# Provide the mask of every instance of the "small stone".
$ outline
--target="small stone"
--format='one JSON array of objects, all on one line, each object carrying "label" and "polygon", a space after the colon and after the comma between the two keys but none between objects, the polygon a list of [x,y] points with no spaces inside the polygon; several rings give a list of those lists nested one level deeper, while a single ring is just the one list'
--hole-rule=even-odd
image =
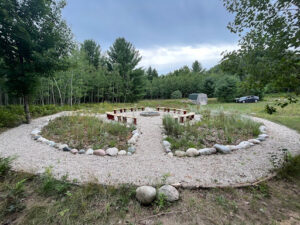
[{"label": "small stone", "polygon": [[132,131],[132,135],[140,133],[139,132],[137,129]]},{"label": "small stone", "polygon": [[154,187],[148,186],[141,186],[136,189],[136,197],[137,199],[141,204],[148,205],[154,201],[156,197],[156,189]]},{"label": "small stone", "polygon": [[32,138],[35,140],[39,140],[37,139],[41,138],[41,136],[37,135]]},{"label": "small stone", "polygon": [[115,147],[111,148],[109,148],[106,150],[106,154],[110,156],[116,156],[118,153],[118,149]]},{"label": "small stone", "polygon": [[171,147],[171,143],[165,140],[164,139],[163,144],[165,148],[168,147],[170,148]]},{"label": "small stone", "polygon": [[128,140],[128,144],[132,144],[132,145],[136,144],[137,140],[137,139],[133,137]]},{"label": "small stone", "polygon": [[225,145],[231,150],[229,151],[234,151],[240,149],[238,146],[232,145]]},{"label": "small stone", "polygon": [[104,150],[100,149],[96,150],[92,153],[95,155],[100,156],[105,156],[106,154],[106,152]]},{"label": "small stone", "polygon": [[200,155],[208,155],[215,154],[217,152],[216,148],[205,148],[201,149],[198,151]]},{"label": "small stone", "polygon": [[41,133],[42,132],[38,129],[34,129],[31,133],[31,135],[35,136]]},{"label": "small stone", "polygon": [[179,157],[184,157],[186,154],[186,152],[177,150],[176,152],[175,150],[175,155]]},{"label": "small stone", "polygon": [[66,146],[67,147],[69,146],[66,144],[62,144],[58,147],[59,150],[63,150]]},{"label": "small stone", "polygon": [[54,147],[56,148],[60,148],[58,147],[62,144],[58,143],[55,143]]},{"label": "small stone", "polygon": [[122,150],[118,152],[118,155],[126,155],[128,153],[124,150]]},{"label": "small stone", "polygon": [[94,150],[90,148],[86,151],[87,156],[88,155],[93,155]]},{"label": "small stone", "polygon": [[137,138],[139,137],[139,133],[134,133],[136,134],[133,134],[132,138],[138,139]]},{"label": "small stone", "polygon": [[165,148],[166,153],[172,152],[170,151],[172,150],[168,147],[169,148]]},{"label": "small stone", "polygon": [[55,142],[51,141],[50,140],[47,144],[52,147],[56,146],[55,145]]},{"label": "small stone", "polygon": [[259,127],[260,134],[261,133],[266,133],[266,126],[262,125]]},{"label": "small stone", "polygon": [[267,134],[260,134],[257,139],[261,141],[267,140],[265,139],[269,137]]},{"label": "small stone", "polygon": [[136,149],[135,147],[131,146],[128,148],[128,152],[133,153],[131,154],[135,153]]},{"label": "small stone", "polygon": [[242,141],[244,142],[240,142],[238,146],[240,149],[245,149],[249,148],[253,145],[255,145],[247,141]]},{"label": "small stone", "polygon": [[260,144],[262,142],[257,139],[251,139],[247,141],[254,144]]},{"label": "small stone", "polygon": [[80,149],[78,153],[81,154],[85,154],[86,151],[83,149],[81,149],[81,151]]},{"label": "small stone", "polygon": [[133,154],[131,152],[127,152],[127,155],[130,156]]},{"label": "small stone", "polygon": [[72,151],[70,150],[72,149],[67,146],[63,148],[63,151],[67,151],[65,152]]},{"label": "small stone", "polygon": [[193,148],[189,148],[188,150],[187,148],[186,154],[187,156],[192,157],[198,156],[199,154],[197,150],[198,149]]},{"label": "small stone", "polygon": [[165,185],[161,187],[160,187],[158,191],[159,196],[160,195],[164,195],[167,201],[172,202],[177,201],[179,198],[179,193],[176,188],[170,185]]},{"label": "small stone", "polygon": [[231,152],[231,150],[226,146],[218,144],[216,144],[215,143],[214,148],[216,148],[218,152],[225,154],[227,154]]},{"label": "small stone", "polygon": [[171,152],[170,151],[167,155],[170,157],[173,157],[173,153]]},{"label": "small stone", "polygon": [[76,149],[72,149],[70,152],[75,155],[76,154],[78,153],[78,150]]}]

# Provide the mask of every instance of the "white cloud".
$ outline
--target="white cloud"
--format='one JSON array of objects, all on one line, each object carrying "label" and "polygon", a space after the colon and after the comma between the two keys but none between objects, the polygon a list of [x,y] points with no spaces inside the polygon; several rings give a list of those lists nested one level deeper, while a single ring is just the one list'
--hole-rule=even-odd
[{"label": "white cloud", "polygon": [[151,66],[157,69],[161,73],[167,73],[186,65],[190,66],[196,60],[200,61],[204,68],[209,68],[213,66],[219,62],[221,58],[221,53],[224,51],[231,51],[237,49],[237,45],[233,44],[212,45],[210,44],[201,44],[203,45],[191,46],[179,46],[159,47],[155,47],[151,49],[139,49],[142,59],[139,66],[145,67]]}]

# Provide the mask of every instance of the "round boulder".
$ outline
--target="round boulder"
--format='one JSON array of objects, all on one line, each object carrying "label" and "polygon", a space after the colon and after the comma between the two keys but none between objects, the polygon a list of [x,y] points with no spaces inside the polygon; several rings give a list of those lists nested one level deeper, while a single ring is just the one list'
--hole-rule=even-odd
[{"label": "round boulder", "polygon": [[230,148],[226,146],[218,144],[216,144],[215,143],[214,148],[216,148],[218,152],[225,154],[227,154],[231,152]]},{"label": "round boulder", "polygon": [[78,150],[76,149],[72,149],[70,152],[75,155],[76,154],[78,153]]},{"label": "round boulder", "polygon": [[159,196],[160,195],[164,195],[167,201],[172,202],[177,201],[179,198],[179,193],[176,188],[170,185],[165,185],[161,187],[160,187],[158,191]]},{"label": "round boulder", "polygon": [[100,149],[96,150],[92,153],[95,155],[100,156],[105,156],[106,154],[106,152],[104,150]]},{"label": "round boulder", "polygon": [[208,155],[215,154],[217,152],[216,148],[205,148],[201,149],[198,151],[200,155]]},{"label": "round boulder", "polygon": [[122,150],[118,152],[118,155],[126,155],[128,153],[124,150]]},{"label": "round boulder", "polygon": [[186,156],[186,152],[177,150],[176,152],[175,150],[175,155],[179,157],[183,157]]},{"label": "round boulder", "polygon": [[89,148],[86,152],[87,155],[93,155],[94,150],[90,148],[90,150]]},{"label": "round boulder", "polygon": [[116,156],[118,154],[118,150],[115,146],[114,148],[109,148],[106,150],[106,154],[110,156]]},{"label": "round boulder", "polygon": [[156,196],[156,189],[150,186],[141,186],[136,189],[136,197],[138,201],[142,204],[147,205],[151,203],[155,200]]},{"label": "round boulder", "polygon": [[194,148],[189,148],[188,150],[187,148],[186,154],[187,156],[192,157],[198,156],[199,154],[198,150]]}]

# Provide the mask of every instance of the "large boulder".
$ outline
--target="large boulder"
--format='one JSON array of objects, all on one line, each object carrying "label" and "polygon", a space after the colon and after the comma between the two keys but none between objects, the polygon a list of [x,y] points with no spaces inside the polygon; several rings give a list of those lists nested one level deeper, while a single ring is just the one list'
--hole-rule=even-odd
[{"label": "large boulder", "polygon": [[187,148],[186,154],[187,156],[192,157],[198,156],[199,154],[198,150],[194,148],[189,148],[188,150]]},{"label": "large boulder", "polygon": [[183,157],[186,156],[186,152],[177,150],[176,152],[175,150],[175,155],[179,157]]},{"label": "large boulder", "polygon": [[154,187],[148,186],[141,186],[136,189],[136,197],[137,199],[141,204],[148,205],[154,201],[156,197],[156,189]]},{"label": "large boulder", "polygon": [[170,185],[165,185],[161,187],[160,187],[158,191],[159,196],[160,195],[164,195],[167,201],[172,202],[177,201],[179,198],[179,193],[176,188]]},{"label": "large boulder", "polygon": [[208,155],[215,154],[217,152],[216,148],[205,148],[201,149],[198,151],[200,155]]},{"label": "large boulder", "polygon": [[106,150],[106,154],[110,156],[117,156],[118,152],[118,150],[115,146],[114,148],[109,148]]},{"label": "large boulder", "polygon": [[216,148],[218,152],[225,154],[227,154],[231,152],[230,148],[224,145],[216,144],[215,143],[214,148]]}]

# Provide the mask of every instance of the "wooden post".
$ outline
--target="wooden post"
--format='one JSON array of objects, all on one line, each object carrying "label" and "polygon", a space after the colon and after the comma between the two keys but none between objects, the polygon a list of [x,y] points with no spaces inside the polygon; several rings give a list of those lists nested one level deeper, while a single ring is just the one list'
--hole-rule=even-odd
[{"label": "wooden post", "polygon": [[123,118],[123,122],[126,123],[127,123],[127,117],[125,115]]},{"label": "wooden post", "polygon": [[134,125],[137,125],[137,118],[134,117],[133,120]]},{"label": "wooden post", "polygon": [[114,112],[115,115],[117,112],[117,110],[116,109],[113,110]]}]

